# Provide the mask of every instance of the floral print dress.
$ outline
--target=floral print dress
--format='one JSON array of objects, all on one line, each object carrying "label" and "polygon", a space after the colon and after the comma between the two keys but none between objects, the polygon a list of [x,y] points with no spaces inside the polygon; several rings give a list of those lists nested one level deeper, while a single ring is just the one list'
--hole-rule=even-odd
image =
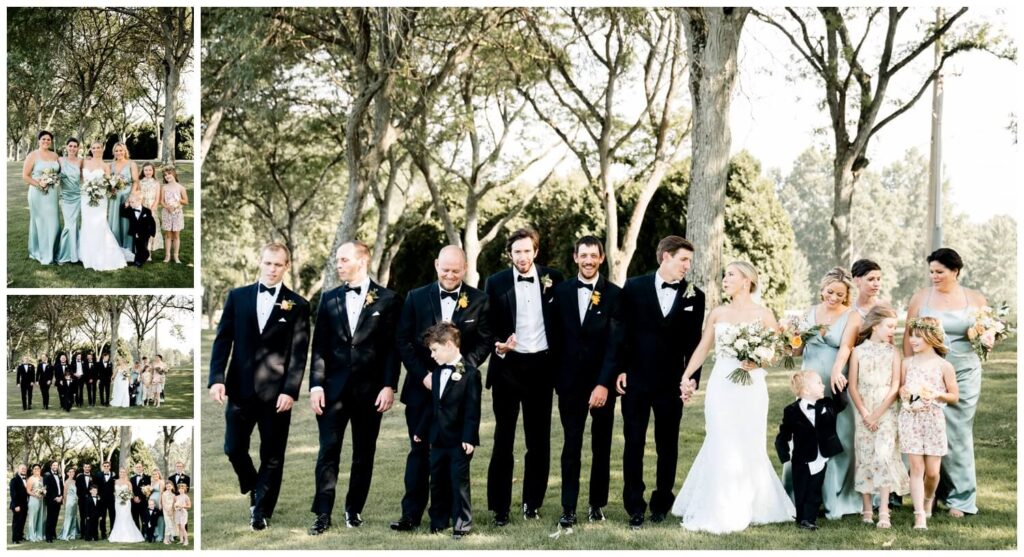
[{"label": "floral print dress", "polygon": [[[901,495],[909,493],[909,479],[907,470],[902,462],[897,441],[898,430],[897,405],[893,403],[879,418],[877,431],[871,432],[859,417],[855,422],[855,479],[854,486],[857,492],[870,494],[877,493],[883,488]],[[869,339],[855,349],[853,356],[858,362],[857,389],[868,412],[873,413],[881,404],[891,388],[893,360],[899,358],[896,348],[890,344],[873,341]]]}]

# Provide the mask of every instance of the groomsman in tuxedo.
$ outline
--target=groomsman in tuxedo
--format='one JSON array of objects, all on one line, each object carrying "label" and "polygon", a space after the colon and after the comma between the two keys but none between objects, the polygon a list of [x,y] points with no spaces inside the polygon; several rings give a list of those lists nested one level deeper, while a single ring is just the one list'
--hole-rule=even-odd
[{"label": "groomsman in tuxedo", "polygon": [[191,483],[189,475],[185,473],[183,462],[179,461],[175,463],[175,473],[170,476],[169,479],[174,487],[174,493],[178,495],[178,485],[183,483],[191,489]]},{"label": "groomsman in tuxedo", "polygon": [[23,464],[18,466],[17,472],[11,480],[9,487],[9,498],[10,496],[9,508],[12,512],[12,544],[18,544],[24,540],[24,531],[27,518],[28,504],[29,495],[27,489],[27,466]]},{"label": "groomsman in tuxedo", "polygon": [[427,329],[440,322],[450,322],[459,329],[461,340],[460,351],[466,362],[476,368],[482,366],[492,349],[492,338],[489,323],[489,300],[485,293],[464,283],[467,266],[465,252],[459,246],[451,245],[442,248],[434,262],[437,281],[410,291],[405,300],[396,335],[398,350],[407,373],[401,392],[401,401],[404,405],[410,446],[405,472],[405,493],[401,502],[402,516],[390,525],[393,530],[408,531],[418,526],[427,507],[429,491],[430,452],[429,443],[422,439],[418,442],[413,439],[420,426],[429,422],[432,411],[432,382],[431,371],[436,365],[422,339]]},{"label": "groomsman in tuxedo", "polygon": [[36,368],[36,381],[39,387],[44,410],[48,410],[49,406],[50,391],[50,387],[54,381],[54,366],[50,363],[46,354],[43,354]]},{"label": "groomsman in tuxedo", "polygon": [[[280,491],[292,407],[299,394],[303,377],[309,343],[309,305],[307,301],[284,286],[282,281],[290,266],[290,253],[285,245],[276,242],[265,245],[260,252],[260,278],[257,283],[234,289],[228,295],[213,344],[210,362],[209,392],[214,401],[226,405],[225,452],[237,475],[241,492],[250,494],[250,527],[255,530],[267,528],[267,519],[272,517]],[[250,439],[254,428],[258,428],[260,436],[260,466],[258,471],[249,455]]]},{"label": "groomsman in tuxedo", "polygon": [[[55,381],[59,383],[66,377],[68,373],[72,373],[72,378],[74,381],[74,368],[70,362],[67,354],[61,353],[58,357],[58,361],[54,369],[54,373]],[[68,391],[66,394],[70,396],[71,404],[74,405],[77,386],[76,382],[74,386],[75,391]],[[61,403],[63,408],[64,401],[62,401]],[[60,392],[59,385],[58,386],[58,393]]]},{"label": "groomsman in tuxedo", "polygon": [[84,395],[88,379],[87,375],[90,366],[83,358],[82,353],[75,353],[74,360],[72,366],[76,383],[75,398],[75,407],[82,407],[84,402]]},{"label": "groomsman in tuxedo", "polygon": [[101,471],[95,478],[99,488],[100,504],[98,525],[100,532],[100,537],[107,538],[107,520],[109,517],[109,523],[112,531],[115,518],[114,488],[117,478],[117,474],[111,470],[111,463],[108,461],[104,461],[101,466]]},{"label": "groomsman in tuxedo", "polygon": [[141,530],[143,526],[142,520],[144,511],[147,507],[148,499],[142,491],[143,487],[151,484],[151,477],[144,473],[144,468],[142,463],[136,463],[134,467],[134,472],[130,479],[133,492],[133,497],[131,501],[131,512],[133,521]]},{"label": "groomsman in tuxedo", "polygon": [[507,525],[510,519],[516,423],[522,408],[526,446],[522,511],[525,519],[538,519],[549,477],[551,419],[554,382],[554,370],[547,333],[552,317],[553,289],[563,278],[559,271],[533,264],[539,250],[539,234],[531,228],[523,228],[512,233],[506,244],[506,250],[514,266],[487,278],[484,289],[490,300],[490,324],[495,334],[495,352],[487,376],[486,387],[491,388],[495,425],[494,447],[488,469],[488,509],[494,512],[494,523],[499,526]]},{"label": "groomsman in tuxedo", "polygon": [[[678,391],[683,372],[701,336],[705,304],[704,293],[683,279],[692,265],[694,249],[689,241],[678,236],[667,236],[659,242],[655,253],[660,266],[655,273],[629,279],[623,289],[622,304],[626,325],[624,371],[617,378],[616,389],[622,396],[622,412],[624,424],[623,500],[632,530],[642,528],[648,504],[644,499],[643,459],[648,425],[653,411],[655,446],[657,455],[656,484],[650,499],[650,521],[657,523],[664,520],[675,499],[673,492],[677,468],[679,430],[683,407]],[[699,382],[699,371],[692,377]]]},{"label": "groomsman in tuxedo", "polygon": [[607,505],[610,479],[610,459],[615,405],[614,384],[618,373],[617,352],[624,334],[620,303],[621,289],[598,272],[605,259],[602,242],[593,236],[583,236],[575,243],[573,257],[578,269],[576,280],[568,280],[553,288],[554,310],[550,335],[555,368],[559,413],[565,440],[561,454],[562,514],[558,524],[565,529],[576,525],[584,433],[588,414],[591,418],[591,464],[588,520],[594,521],[604,520],[603,506]]},{"label": "groomsman in tuxedo", "polygon": [[367,498],[372,478],[375,452],[382,416],[393,404],[401,365],[394,344],[395,332],[402,304],[401,296],[371,280],[367,273],[371,254],[365,243],[353,241],[341,245],[336,252],[336,271],[343,284],[322,295],[313,335],[310,373],[310,404],[317,417],[320,448],[315,469],[316,491],[311,510],[317,516],[308,533],[317,536],[330,528],[339,470],[341,448],[348,422],[352,423],[352,461],[345,503],[345,525],[350,528],[362,526],[361,512]]},{"label": "groomsman in tuxedo", "polygon": [[85,376],[86,380],[86,388],[88,403],[89,407],[95,407],[96,402],[99,372],[100,371],[95,362],[93,353],[89,352],[86,356]]},{"label": "groomsman in tuxedo", "polygon": [[50,466],[50,472],[44,476],[43,480],[46,490],[45,501],[47,513],[45,524],[45,538],[47,543],[53,543],[57,535],[56,530],[58,519],[65,495],[63,482],[61,477],[61,473],[57,462],[53,461]]},{"label": "groomsman in tuxedo", "polygon": [[111,385],[113,374],[113,365],[110,361],[110,353],[104,352],[101,357],[101,361],[94,365],[95,369],[94,375],[96,376],[99,390],[99,397],[101,405],[105,406],[109,406],[110,402],[110,397]]},{"label": "groomsman in tuxedo", "polygon": [[33,386],[36,380],[36,372],[35,367],[30,362],[30,358],[26,354],[22,359],[22,363],[16,369],[16,384],[20,385],[22,403],[24,412],[32,408],[33,390]]},{"label": "groomsman in tuxedo", "polygon": [[85,463],[82,467],[82,471],[76,476],[75,481],[78,500],[78,507],[80,518],[80,524],[85,524],[86,512],[84,504],[85,500],[89,498],[90,494],[90,488],[97,485],[95,477],[93,476],[91,464]]}]

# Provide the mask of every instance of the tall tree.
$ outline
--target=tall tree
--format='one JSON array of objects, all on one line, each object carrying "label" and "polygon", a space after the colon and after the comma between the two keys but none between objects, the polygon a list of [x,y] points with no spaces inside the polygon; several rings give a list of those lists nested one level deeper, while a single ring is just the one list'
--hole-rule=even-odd
[{"label": "tall tree", "polygon": [[142,350],[142,344],[147,336],[156,326],[159,320],[167,317],[173,312],[177,311],[191,313],[193,309],[193,303],[190,297],[180,296],[137,295],[127,297],[124,310],[126,315],[131,323],[135,333],[135,356],[140,357]]},{"label": "tall tree", "polygon": [[119,426],[119,457],[118,468],[124,467],[130,470],[131,464],[132,428],[129,426]]}]

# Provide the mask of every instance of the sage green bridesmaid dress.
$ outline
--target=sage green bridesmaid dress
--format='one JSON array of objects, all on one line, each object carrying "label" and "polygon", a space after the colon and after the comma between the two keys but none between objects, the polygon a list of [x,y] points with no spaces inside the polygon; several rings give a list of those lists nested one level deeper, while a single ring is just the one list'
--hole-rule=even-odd
[{"label": "sage green bridesmaid dress", "polygon": [[79,262],[79,237],[81,206],[81,169],[62,157],[59,161],[61,168],[61,176],[60,207],[63,219],[63,229],[60,236],[57,260],[58,264]]},{"label": "sage green bridesmaid dress", "polygon": [[125,180],[126,186],[117,192],[108,202],[108,220],[112,232],[121,247],[130,251],[133,247],[133,240],[129,234],[129,223],[128,219],[120,217],[120,209],[124,204],[131,192],[132,186],[131,163],[126,163],[119,173],[115,168],[115,162],[110,162],[111,174],[119,174]]},{"label": "sage green bridesmaid dress", "polygon": [[[28,253],[30,257],[42,264],[48,265],[54,262],[60,236],[59,197],[55,187],[51,187],[45,195],[40,189],[34,186],[28,186],[29,224]],[[50,168],[59,169],[60,165],[58,161],[48,161],[36,160],[30,175],[35,179],[41,178],[43,170]]]}]

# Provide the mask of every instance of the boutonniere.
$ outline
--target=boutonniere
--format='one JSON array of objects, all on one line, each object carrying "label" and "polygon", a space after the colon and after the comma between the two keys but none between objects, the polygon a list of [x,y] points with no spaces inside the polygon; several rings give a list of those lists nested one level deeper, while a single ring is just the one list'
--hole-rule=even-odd
[{"label": "boutonniere", "polygon": [[684,298],[690,298],[695,296],[695,287],[693,283],[688,283],[683,295]]},{"label": "boutonniere", "polygon": [[467,308],[469,303],[468,296],[466,292],[462,292],[457,302],[457,309],[463,309]]},{"label": "boutonniere", "polygon": [[294,307],[295,303],[289,300],[283,300],[277,305],[279,305],[282,311],[289,311]]},{"label": "boutonniere", "polygon": [[601,293],[595,290],[591,295],[590,300],[591,306],[599,306],[601,299]]},{"label": "boutonniere", "polygon": [[366,307],[374,303],[378,294],[378,290],[375,288],[368,291],[366,295],[363,307]]},{"label": "boutonniere", "polygon": [[463,373],[465,369],[464,364],[460,361],[455,367],[455,369],[451,375],[450,380],[457,382],[461,380],[463,376]]},{"label": "boutonniere", "polygon": [[545,274],[540,278],[540,282],[543,287],[543,293],[546,293],[547,289],[548,289],[552,286],[553,282],[549,275]]}]

